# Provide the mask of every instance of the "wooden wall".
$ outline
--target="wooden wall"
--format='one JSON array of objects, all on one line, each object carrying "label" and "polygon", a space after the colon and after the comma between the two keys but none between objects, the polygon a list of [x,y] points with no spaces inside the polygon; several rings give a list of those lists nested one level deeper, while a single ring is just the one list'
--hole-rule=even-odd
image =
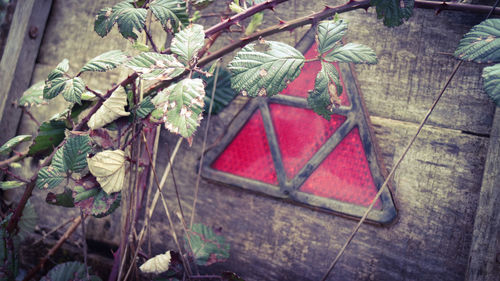
[{"label": "wooden wall", "polygon": [[[488,145],[494,105],[481,90],[480,66],[466,62],[454,79],[421,135],[397,172],[393,182],[399,213],[397,223],[387,227],[364,225],[335,269],[331,280],[463,280],[466,272],[474,222]],[[380,62],[373,66],[356,66],[358,76],[385,165],[390,168],[405,146],[456,62],[451,55],[463,34],[480,21],[482,17],[456,12],[442,12],[437,16],[431,10],[416,10],[413,18],[401,27],[388,29],[377,20],[373,10],[342,14],[350,23],[347,41],[367,44],[376,50]],[[231,256],[228,261],[215,267],[213,271],[234,270],[246,280],[319,280],[357,222],[234,188],[202,181],[195,221],[220,229],[231,244]],[[71,67],[75,70],[91,58],[105,51],[124,47],[128,43],[114,32],[102,40],[93,31],[93,19],[98,10],[119,1],[113,0],[99,1],[55,0],[37,60],[33,81],[40,81],[64,58],[69,58]],[[185,213],[190,214],[195,183],[197,162],[200,156],[202,134],[200,129],[191,147],[183,143],[175,165],[175,174]],[[276,17],[268,11],[266,22],[275,23],[278,17],[285,20],[322,9],[323,1],[291,1],[276,9]],[[88,238],[114,244],[118,242],[118,213],[109,219],[90,219]],[[163,252],[173,248],[163,210],[158,207],[152,225],[153,250]],[[213,143],[246,100],[240,96],[223,112],[212,119],[208,144]],[[63,209],[55,216],[51,207],[36,204],[40,214],[49,214],[41,220],[45,228],[58,224],[63,217],[77,214]],[[125,75],[118,70],[105,76],[82,77],[96,88],[105,89]],[[163,131],[160,144],[159,171],[163,170],[167,162],[166,149],[172,150],[178,138]],[[306,29],[302,28],[291,33],[287,32],[273,37],[293,45]],[[169,181],[167,196],[175,207],[173,185]],[[21,132],[29,132],[34,129],[24,119]],[[39,111],[37,117],[48,118],[52,113]],[[54,107],[64,108],[63,103],[53,102]],[[44,198],[44,192],[37,191],[36,197]],[[325,1],[332,5],[341,2]]]}]

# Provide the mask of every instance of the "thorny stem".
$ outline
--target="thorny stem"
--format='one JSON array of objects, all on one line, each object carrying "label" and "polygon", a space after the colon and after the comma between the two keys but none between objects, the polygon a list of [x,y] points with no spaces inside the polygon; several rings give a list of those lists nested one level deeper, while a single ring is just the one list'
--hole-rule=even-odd
[{"label": "thorny stem", "polygon": [[158,52],[157,46],[155,44],[151,35],[147,29],[145,28],[144,30],[147,38],[150,43],[152,48],[153,48],[154,52]]},{"label": "thorny stem", "polygon": [[456,65],[444,86],[439,94],[438,94],[430,108],[418,127],[416,132],[395,164],[384,182],[363,215],[358,223],[339,252],[336,257],[331,264],[328,270],[324,275],[320,281],[325,281],[339,260],[354,237],[372,209],[379,198],[387,186],[388,183],[403,160],[420,133],[424,125],[428,119],[442,96],[449,85],[452,79],[461,65],[463,61],[459,61]]},{"label": "thorny stem", "polygon": [[86,238],[85,219],[83,209],[80,208],[80,215],[81,221],[82,235],[83,251],[84,261],[86,272],[87,281],[88,280],[90,280],[90,277],[88,267],[88,260],[87,254],[88,256],[88,250]]},{"label": "thorny stem", "polygon": [[216,62],[218,64],[216,72],[214,79],[211,98],[208,112],[207,123],[205,129],[202,147],[200,161],[196,180],[194,198],[192,208],[190,221],[189,228],[191,229],[193,225],[197,202],[200,181],[201,177],[201,173],[204,157],[204,152],[206,147],[206,143],[208,136],[208,132],[210,124],[211,115],[215,94],[216,87],[219,73],[220,65]]},{"label": "thorny stem", "polygon": [[0,170],[9,176],[17,180],[25,183],[29,183],[29,181],[15,174],[10,171],[9,170],[7,167],[0,167]]}]

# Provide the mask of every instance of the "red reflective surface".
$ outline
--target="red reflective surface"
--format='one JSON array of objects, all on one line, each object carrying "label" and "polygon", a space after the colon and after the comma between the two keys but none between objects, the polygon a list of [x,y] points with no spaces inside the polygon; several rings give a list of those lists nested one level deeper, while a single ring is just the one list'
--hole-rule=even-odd
[{"label": "red reflective surface", "polygon": [[325,119],[308,109],[300,108],[279,104],[270,104],[270,111],[282,157],[284,166],[288,179],[292,179],[326,141],[338,128],[347,118],[341,115],[333,115],[330,121]]},{"label": "red reflective surface", "polygon": [[261,112],[257,110],[219,157],[212,163],[212,168],[243,177],[267,183],[278,185],[276,173],[264,127]]},{"label": "red reflective surface", "polygon": [[[300,189],[301,191],[323,197],[330,198],[345,202],[366,206],[370,204],[377,192],[361,140],[357,126],[343,139],[304,183]],[[380,208],[381,204],[380,199],[374,207]]]},{"label": "red reflective surface", "polygon": [[[309,90],[313,90],[316,76],[321,69],[321,63],[318,61],[313,61],[311,62],[306,62],[302,69],[301,74],[284,89],[280,94],[307,98]],[[342,84],[343,90],[342,94],[340,97],[341,105],[346,106],[350,105],[347,95],[346,89],[343,80],[342,76],[340,76],[341,86]],[[314,44],[308,51],[305,55],[304,55],[306,59],[312,59],[318,56],[316,44]],[[339,72],[338,64],[334,63],[334,64]]]}]

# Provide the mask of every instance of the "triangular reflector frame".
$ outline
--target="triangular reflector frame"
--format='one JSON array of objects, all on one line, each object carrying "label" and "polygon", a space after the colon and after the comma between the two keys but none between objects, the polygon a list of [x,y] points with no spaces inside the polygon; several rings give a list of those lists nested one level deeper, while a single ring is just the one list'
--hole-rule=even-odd
[{"label": "triangular reflector frame", "polygon": [[[316,207],[352,218],[360,218],[384,181],[382,166],[378,159],[377,151],[369,121],[355,77],[352,65],[342,64],[338,66],[344,91],[341,97],[341,106],[333,110],[332,118],[329,122],[307,108],[306,91],[314,88],[314,78],[320,69],[315,65],[305,64],[301,75],[286,88],[282,93],[269,98],[252,98],[234,118],[218,145],[206,152],[202,173],[204,178],[232,185],[310,206]],[[391,222],[397,215],[390,190],[386,188],[368,217],[369,221],[385,224]],[[312,28],[295,47],[307,55],[314,56],[314,32]],[[303,122],[285,119],[281,120],[283,115],[295,117],[299,113]],[[303,144],[304,152],[291,147],[297,142]],[[342,164],[346,161],[352,165],[346,169]],[[328,174],[329,178],[322,180],[321,174]],[[247,150],[249,146],[260,151]],[[313,135],[320,131],[322,136]],[[328,186],[336,178],[340,179]],[[298,82],[302,87],[295,87]],[[294,135],[289,133],[299,131]],[[285,138],[282,132],[287,132]]]}]

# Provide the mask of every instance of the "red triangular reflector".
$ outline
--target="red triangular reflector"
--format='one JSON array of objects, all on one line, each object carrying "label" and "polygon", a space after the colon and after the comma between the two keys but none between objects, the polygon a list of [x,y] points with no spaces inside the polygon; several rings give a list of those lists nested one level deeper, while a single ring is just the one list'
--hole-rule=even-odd
[{"label": "red triangular reflector", "polygon": [[[368,206],[378,191],[375,185],[359,133],[358,127],[352,130],[346,136],[317,168],[300,188],[300,191],[320,196],[358,205]],[[380,198],[374,207],[381,208]]]},{"label": "red triangular reflector", "polygon": [[280,149],[284,167],[288,179],[292,179],[326,141],[342,124],[347,118],[341,115],[333,115],[330,121],[325,119],[308,109],[273,103],[269,105],[272,120]]},{"label": "red triangular reflector", "polygon": [[275,169],[264,127],[262,117],[260,110],[256,110],[248,121],[220,156],[216,160],[212,165],[212,168],[246,178],[277,185],[278,183]]}]

